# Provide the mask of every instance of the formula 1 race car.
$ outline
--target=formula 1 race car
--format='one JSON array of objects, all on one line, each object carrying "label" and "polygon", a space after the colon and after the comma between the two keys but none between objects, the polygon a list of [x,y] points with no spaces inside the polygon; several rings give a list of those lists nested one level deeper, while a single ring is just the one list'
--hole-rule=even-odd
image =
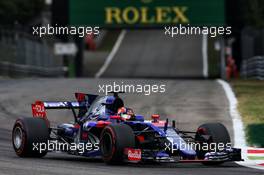
[{"label": "formula 1 race car", "polygon": [[[209,123],[201,125],[196,132],[182,131],[175,127],[175,121],[161,120],[159,115],[155,114],[151,115],[151,120],[145,120],[143,116],[139,115],[135,115],[131,108],[126,108],[123,101],[115,91],[113,95],[101,96],[89,94],[77,93],[75,95],[77,100],[73,102],[44,102],[38,101],[32,105],[33,118],[25,118],[17,119],[14,125],[12,135],[12,140],[14,149],[17,155],[21,157],[43,157],[50,151],[57,151],[66,152],[73,155],[77,155],[95,158],[102,158],[107,164],[114,164],[128,162],[165,162],[186,163],[197,162],[209,165],[214,165],[223,163],[229,161],[242,161],[241,156],[241,149],[231,147],[230,137],[225,126],[219,123]],[[56,127],[52,127],[47,117],[46,112],[47,109],[71,109],[74,117],[74,122],[60,124]]]}]

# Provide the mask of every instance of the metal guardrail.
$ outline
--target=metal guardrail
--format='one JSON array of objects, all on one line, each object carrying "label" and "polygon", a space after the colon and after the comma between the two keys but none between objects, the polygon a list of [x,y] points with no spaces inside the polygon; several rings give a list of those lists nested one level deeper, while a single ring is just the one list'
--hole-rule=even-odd
[{"label": "metal guardrail", "polygon": [[62,67],[58,67],[48,68],[35,66],[29,65],[24,65],[6,62],[0,62],[0,75],[8,76],[13,77],[21,77],[34,76],[51,77],[58,76],[62,76],[64,73],[64,71]]},{"label": "metal guardrail", "polygon": [[241,73],[242,77],[246,78],[250,78],[255,79],[264,80],[264,56],[256,56],[248,59],[244,59],[242,62],[242,66]]},{"label": "metal guardrail", "polygon": [[10,76],[14,77],[29,76],[64,76],[63,65],[63,59],[59,56],[54,55],[53,50],[53,44],[51,40],[36,38],[29,34],[28,33],[15,30],[8,30],[0,28],[0,75]]}]

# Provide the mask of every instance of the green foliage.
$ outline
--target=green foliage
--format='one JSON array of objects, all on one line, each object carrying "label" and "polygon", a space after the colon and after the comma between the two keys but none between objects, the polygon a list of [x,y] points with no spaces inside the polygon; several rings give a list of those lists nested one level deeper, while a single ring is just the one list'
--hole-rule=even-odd
[{"label": "green foliage", "polygon": [[262,123],[263,124],[259,123],[261,124],[250,124],[246,126],[247,141],[249,144],[250,145],[260,147],[264,147],[264,136],[263,138],[264,124]]},{"label": "green foliage", "polygon": [[264,1],[262,0],[241,0],[244,1],[244,7],[239,7],[244,9],[243,11],[244,15],[243,13],[245,24],[252,26],[259,27],[264,27]]},{"label": "green foliage", "polygon": [[238,100],[238,108],[240,113],[241,113],[245,128],[246,128],[247,141],[250,146],[255,146],[264,147],[264,139],[263,135],[264,127],[264,110],[263,106],[264,102],[264,81],[250,80],[238,80],[236,81],[231,81],[231,83],[235,92],[236,96]]},{"label": "green foliage", "polygon": [[0,24],[3,25],[14,25],[15,22],[22,25],[25,24],[31,20],[38,15],[44,7],[44,0],[1,0],[0,3]]}]

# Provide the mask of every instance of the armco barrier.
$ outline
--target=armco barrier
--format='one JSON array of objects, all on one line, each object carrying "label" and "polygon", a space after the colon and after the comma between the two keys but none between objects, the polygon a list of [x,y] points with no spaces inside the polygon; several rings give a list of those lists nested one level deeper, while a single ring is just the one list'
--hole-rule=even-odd
[{"label": "armco barrier", "polygon": [[48,68],[35,66],[29,65],[24,65],[6,62],[0,62],[0,75],[8,76],[13,77],[23,77],[32,76],[51,77],[60,77],[64,75],[64,71],[62,67],[56,67]]},{"label": "armco barrier", "polygon": [[242,77],[246,78],[250,78],[255,79],[264,80],[264,56],[256,56],[248,59],[244,59],[242,62],[241,73]]}]

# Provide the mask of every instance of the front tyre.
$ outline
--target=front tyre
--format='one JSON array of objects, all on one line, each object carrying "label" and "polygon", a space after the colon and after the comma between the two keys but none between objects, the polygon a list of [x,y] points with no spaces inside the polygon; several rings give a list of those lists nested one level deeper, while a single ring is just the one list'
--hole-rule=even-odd
[{"label": "front tyre", "polygon": [[133,148],[135,145],[135,136],[131,127],[127,125],[123,124],[112,124],[107,126],[106,126],[102,132],[100,140],[100,148],[103,159],[107,164],[118,164],[123,162],[124,152],[124,148]]},{"label": "front tyre", "polygon": [[[47,142],[49,138],[49,129],[46,123],[46,121],[40,118],[23,118],[21,119],[17,119],[14,125],[12,133],[12,139],[13,147],[16,153],[19,157],[42,157],[46,155],[47,153]],[[45,145],[46,149],[45,148],[41,151],[39,150],[40,146],[40,144]]]},{"label": "front tyre", "polygon": [[[223,124],[219,123],[207,123],[198,127],[195,138],[195,140],[201,144],[213,144],[217,145],[221,144],[226,146],[228,144],[230,145],[231,143],[230,136],[227,129],[226,128]],[[201,150],[197,150],[197,155],[199,159],[204,159],[205,153],[209,151],[210,152],[219,151],[217,148],[217,147],[212,150],[205,150],[207,151]],[[202,164],[209,165],[218,165],[224,163],[223,161],[218,161],[220,162],[208,162]],[[201,141],[201,139],[203,135],[209,136],[209,138],[210,139]]]}]

